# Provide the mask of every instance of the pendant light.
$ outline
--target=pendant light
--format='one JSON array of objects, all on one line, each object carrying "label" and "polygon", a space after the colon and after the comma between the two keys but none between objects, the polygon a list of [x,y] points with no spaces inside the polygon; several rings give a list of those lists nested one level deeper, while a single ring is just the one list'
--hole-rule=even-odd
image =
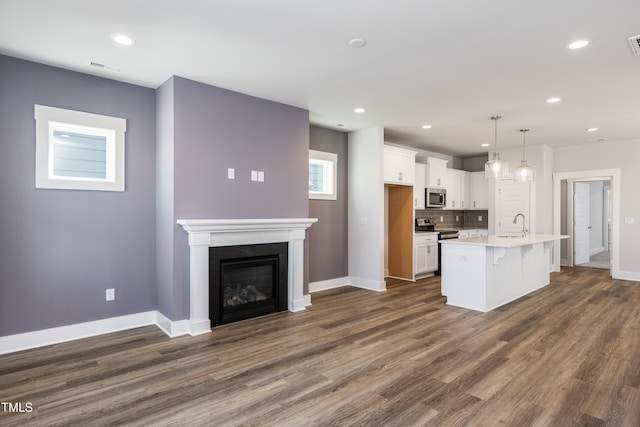
[{"label": "pendant light", "polygon": [[516,170],[514,175],[517,182],[531,182],[535,180],[535,171],[532,167],[528,165],[525,159],[525,139],[526,133],[530,129],[520,129],[523,135],[523,154],[521,164]]},{"label": "pendant light", "polygon": [[499,154],[497,151],[497,122],[502,116],[492,116],[491,119],[494,120],[495,133],[494,146],[494,151],[492,159],[485,163],[485,178],[487,179],[505,177],[509,175],[508,163],[502,160],[501,159]]}]

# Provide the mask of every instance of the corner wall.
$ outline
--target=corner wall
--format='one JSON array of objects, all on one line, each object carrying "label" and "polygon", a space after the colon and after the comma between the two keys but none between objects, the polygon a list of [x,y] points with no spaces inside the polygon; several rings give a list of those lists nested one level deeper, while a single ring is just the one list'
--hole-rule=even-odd
[{"label": "corner wall", "polygon": [[383,128],[375,127],[349,133],[349,193],[348,214],[349,256],[348,260],[350,281],[353,285],[373,290],[386,290],[384,278],[384,231],[385,223],[384,219],[383,140]]},{"label": "corner wall", "polygon": [[316,282],[348,277],[348,143],[348,134],[315,126],[310,126],[310,132],[309,149],[338,154],[337,189],[337,200],[309,200],[309,215],[313,218],[318,218],[318,222],[309,228],[308,234],[309,282]]}]

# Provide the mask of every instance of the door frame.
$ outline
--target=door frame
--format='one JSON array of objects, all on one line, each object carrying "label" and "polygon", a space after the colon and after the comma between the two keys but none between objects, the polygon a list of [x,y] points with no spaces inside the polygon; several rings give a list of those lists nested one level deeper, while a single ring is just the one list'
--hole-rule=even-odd
[{"label": "door frame", "polygon": [[[620,228],[620,185],[621,169],[601,169],[599,170],[593,170],[566,172],[557,172],[553,173],[553,233],[560,235],[561,217],[561,182],[564,180],[605,180],[609,179],[611,183],[612,205],[612,227],[611,236],[612,240],[611,263],[611,276],[614,278],[620,278],[620,259],[619,254],[620,240],[619,236]],[[555,241],[553,251],[553,271],[560,271],[560,245],[559,241]]]}]

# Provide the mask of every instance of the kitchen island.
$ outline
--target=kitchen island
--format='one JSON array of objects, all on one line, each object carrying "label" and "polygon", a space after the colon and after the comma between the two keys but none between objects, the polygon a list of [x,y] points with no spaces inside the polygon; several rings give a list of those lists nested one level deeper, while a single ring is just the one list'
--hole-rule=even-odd
[{"label": "kitchen island", "polygon": [[460,239],[443,240],[441,251],[442,260],[441,281],[442,294],[447,297],[447,304],[479,311],[487,312],[550,284],[551,250],[554,241],[570,237],[561,235],[532,234],[525,236],[499,236],[493,235]]}]

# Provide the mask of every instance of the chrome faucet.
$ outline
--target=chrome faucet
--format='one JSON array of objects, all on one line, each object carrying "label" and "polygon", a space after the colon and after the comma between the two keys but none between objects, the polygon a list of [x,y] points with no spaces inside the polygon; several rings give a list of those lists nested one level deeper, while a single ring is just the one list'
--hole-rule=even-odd
[{"label": "chrome faucet", "polygon": [[520,215],[521,216],[523,221],[522,236],[523,239],[526,238],[526,234],[528,231],[525,227],[525,215],[522,213],[517,213],[514,218],[513,220],[513,224],[515,224],[517,223],[517,219]]}]

